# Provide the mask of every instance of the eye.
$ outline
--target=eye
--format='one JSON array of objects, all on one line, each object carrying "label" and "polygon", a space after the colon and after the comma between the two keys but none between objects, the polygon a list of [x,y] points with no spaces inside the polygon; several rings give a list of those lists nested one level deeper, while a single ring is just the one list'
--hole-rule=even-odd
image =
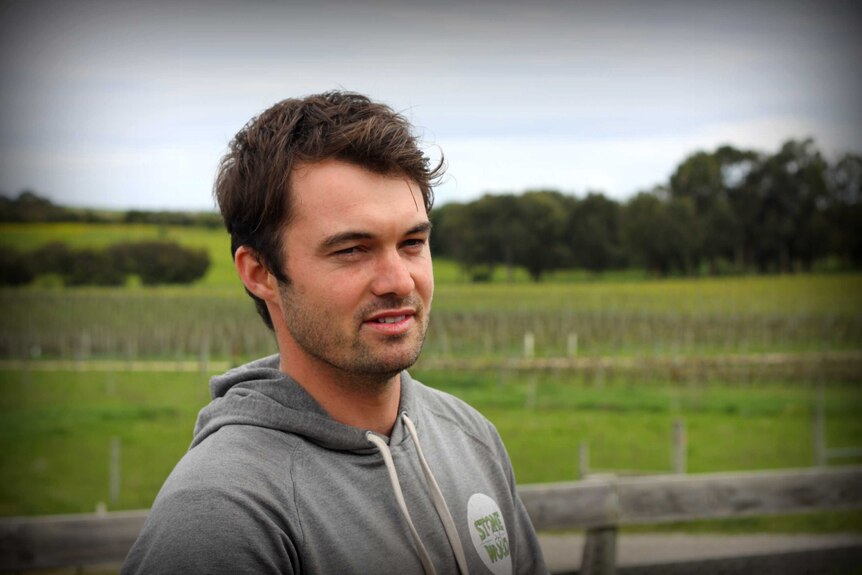
[{"label": "eye", "polygon": [[338,257],[350,257],[359,254],[362,249],[361,246],[351,246],[344,248],[340,249],[333,252],[332,255]]},{"label": "eye", "polygon": [[404,248],[411,249],[420,249],[426,244],[427,240],[423,238],[413,238],[405,240],[402,244]]}]

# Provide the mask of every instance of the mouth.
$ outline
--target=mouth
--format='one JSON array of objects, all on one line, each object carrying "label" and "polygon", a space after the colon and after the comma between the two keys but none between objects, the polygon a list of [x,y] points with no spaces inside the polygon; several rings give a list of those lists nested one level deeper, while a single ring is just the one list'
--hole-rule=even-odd
[{"label": "mouth", "polygon": [[389,316],[381,317],[371,320],[376,323],[394,324],[402,321],[408,317],[407,315],[399,315],[395,316]]},{"label": "mouth", "polygon": [[389,335],[399,335],[405,333],[412,327],[416,313],[414,310],[401,309],[403,310],[392,310],[378,313],[365,320],[363,324],[382,334]]}]

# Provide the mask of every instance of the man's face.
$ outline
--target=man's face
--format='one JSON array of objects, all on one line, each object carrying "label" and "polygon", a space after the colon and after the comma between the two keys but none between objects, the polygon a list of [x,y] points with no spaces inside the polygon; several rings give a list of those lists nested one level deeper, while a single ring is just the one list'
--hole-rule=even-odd
[{"label": "man's face", "polygon": [[280,287],[283,316],[294,355],[286,358],[288,371],[291,361],[320,362],[347,374],[378,379],[388,378],[413,364],[419,356],[427,327],[433,292],[432,262],[429,247],[430,224],[418,186],[404,177],[379,175],[349,163],[328,160],[302,166],[292,175],[292,217],[283,236],[285,271],[291,282]]}]

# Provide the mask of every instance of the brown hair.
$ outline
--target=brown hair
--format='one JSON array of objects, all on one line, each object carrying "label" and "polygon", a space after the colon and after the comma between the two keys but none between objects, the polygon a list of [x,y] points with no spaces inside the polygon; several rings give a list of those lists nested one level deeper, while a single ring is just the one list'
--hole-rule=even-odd
[{"label": "brown hair", "polygon": [[[274,105],[247,123],[233,139],[219,166],[214,190],[227,230],[230,234],[232,256],[242,244],[252,249],[263,264],[280,282],[289,283],[283,267],[281,237],[282,227],[289,223],[291,214],[290,180],[292,172],[299,163],[313,163],[328,159],[344,160],[380,174],[400,174],[416,182],[422,193],[426,211],[433,205],[433,187],[443,173],[443,159],[433,169],[423,153],[408,121],[389,107],[356,93],[332,91],[297,99],[286,99]],[[272,320],[264,302],[249,292],[259,313],[268,327],[273,330]]]}]

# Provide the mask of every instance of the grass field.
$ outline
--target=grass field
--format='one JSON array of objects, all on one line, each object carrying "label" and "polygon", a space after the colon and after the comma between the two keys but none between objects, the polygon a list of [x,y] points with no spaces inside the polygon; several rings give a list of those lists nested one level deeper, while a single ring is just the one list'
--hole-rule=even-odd
[{"label": "grass field", "polygon": [[[666,472],[671,468],[670,439],[673,421],[684,419],[689,437],[688,470],[698,472],[804,467],[813,462],[812,418],[815,383],[825,383],[829,447],[862,447],[862,274],[653,279],[631,271],[595,278],[581,272],[560,272],[535,285],[519,270],[513,283],[502,283],[503,269],[491,284],[469,284],[454,262],[436,259],[434,313],[424,353],[414,375],[475,405],[496,424],[509,449],[520,483],[576,479],[579,443],[588,442],[592,470]],[[236,279],[230,262],[227,235],[221,230],[150,226],[66,224],[18,225],[0,225],[0,246],[27,250],[57,238],[76,246],[100,246],[131,239],[165,238],[209,250],[213,264],[203,281],[184,287],[62,288],[49,278],[23,289],[0,289],[0,360],[8,366],[0,371],[0,515],[88,512],[101,501],[114,509],[147,508],[168,471],[187,448],[197,411],[209,400],[204,376],[200,372],[42,371],[48,360],[101,361],[178,360],[239,362],[275,351],[274,343]],[[816,519],[747,520],[704,529],[862,530],[862,512],[819,514]],[[529,357],[595,361],[591,366],[558,370],[514,369],[512,363]],[[118,501],[109,501],[109,454],[113,437],[122,444],[122,487]],[[434,362],[482,362],[482,369],[433,368]],[[9,360],[29,361],[30,369],[11,369]]]},{"label": "grass field", "polygon": [[[862,275],[751,277],[624,282],[465,285],[440,283],[436,290],[431,327],[425,353],[429,356],[447,356],[507,358],[524,355],[524,336],[532,334],[536,357],[587,356],[679,356],[862,349]],[[273,340],[253,311],[253,306],[238,284],[228,288],[107,288],[63,289],[33,288],[0,290],[0,307],[5,318],[0,326],[0,357],[196,357],[203,355],[234,360],[262,355],[273,351]]]},{"label": "grass field", "polygon": [[[813,463],[811,422],[815,395],[812,386],[767,383],[752,387],[716,383],[698,388],[660,384],[638,387],[610,381],[602,389],[571,376],[509,376],[503,381],[495,374],[418,371],[414,375],[473,404],[495,423],[508,447],[520,484],[577,479],[578,444],[589,443],[592,469],[623,472],[669,472],[671,468],[671,426],[677,418],[685,421],[689,439],[688,470],[698,472],[806,467]],[[167,474],[189,444],[197,411],[209,400],[202,374],[165,372],[139,373],[0,371],[0,442],[5,447],[0,473],[0,515],[88,512],[104,501],[110,509],[147,508]],[[826,389],[827,443],[832,447],[862,445],[861,398],[856,386],[829,384]],[[118,502],[110,502],[109,473],[111,440],[116,437],[121,441],[121,489]],[[862,513],[842,513],[823,516],[818,530],[862,530]],[[734,530],[750,528],[805,530],[800,520],[751,521],[730,524]]]},{"label": "grass field", "polygon": [[[631,272],[610,275],[601,280],[571,270],[550,275],[543,284],[530,283],[520,271],[514,283],[469,284],[455,263],[440,258],[435,261],[436,292],[426,355],[505,358],[523,355],[525,335],[532,334],[537,357],[571,356],[575,339],[579,355],[663,356],[862,349],[862,274],[747,277],[648,279]],[[61,289],[55,280],[42,278],[35,287],[0,290],[0,309],[5,317],[0,327],[0,357],[159,357],[197,357],[203,354],[230,359],[251,357],[272,351],[272,339],[262,327],[235,275],[229,256],[228,237],[222,230],[144,225],[46,224],[0,224],[0,246],[26,250],[56,239],[78,246],[100,246],[127,239],[166,238],[208,250],[213,264],[204,279],[193,286]]]}]

